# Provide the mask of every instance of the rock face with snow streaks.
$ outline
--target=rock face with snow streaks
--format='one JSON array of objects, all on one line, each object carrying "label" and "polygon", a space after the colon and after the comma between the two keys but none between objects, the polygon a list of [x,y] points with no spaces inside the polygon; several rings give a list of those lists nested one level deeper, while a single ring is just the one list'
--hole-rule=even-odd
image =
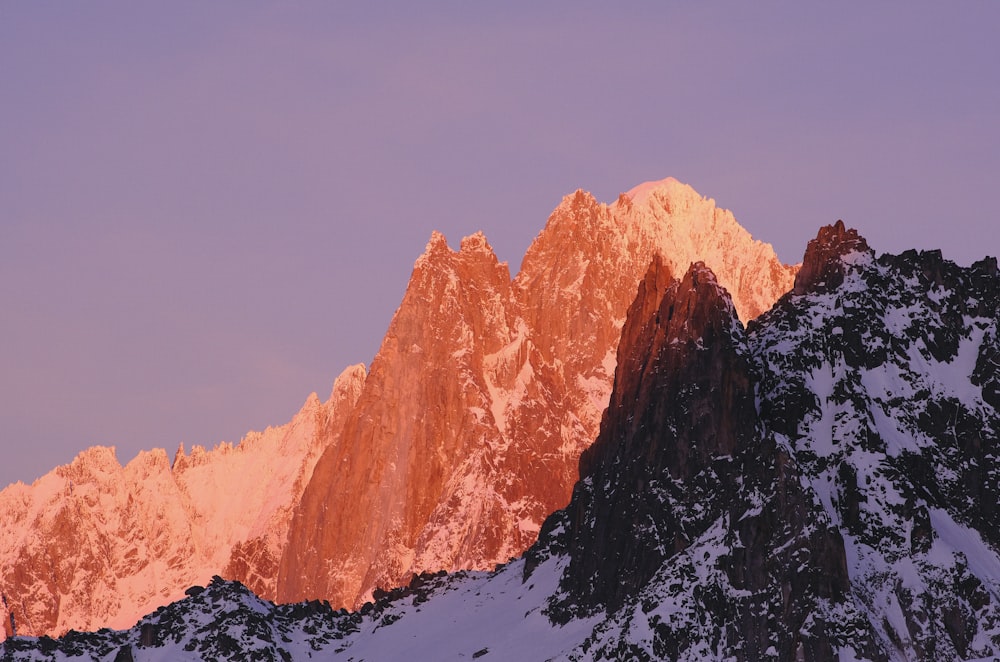
[{"label": "rock face with snow streaks", "polygon": [[962,659],[996,656],[1000,650],[1000,546],[998,508],[1000,501],[1000,420],[990,385],[996,381],[997,329],[1000,318],[1000,280],[993,257],[963,269],[943,259],[939,251],[876,256],[865,246],[844,244],[841,255],[827,258],[844,277],[835,287],[811,287],[787,297],[751,326],[750,340],[761,367],[761,417],[792,450],[825,512],[843,533],[855,599],[872,620],[882,644],[888,651],[899,650],[911,659]]},{"label": "rock face with snow streaks", "polygon": [[139,614],[183,596],[186,588],[226,569],[230,577],[245,581],[263,595],[273,595],[276,562],[285,539],[291,515],[321,450],[329,443],[331,427],[338,430],[343,414],[353,406],[365,377],[364,366],[354,366],[337,378],[330,400],[322,404],[314,394],[288,425],[248,434],[238,446],[222,444],[209,452],[197,445],[188,455],[181,447],[171,465],[164,450],[145,451],[122,468],[112,448],[96,447],[80,454],[71,464],[58,468],[28,486],[17,483],[0,492],[0,583],[3,597],[0,608],[4,635],[58,633],[68,630],[131,625]]},{"label": "rock face with snow streaks", "polygon": [[[656,658],[716,656],[756,661],[772,650],[779,658],[836,659],[836,650],[853,641],[861,650],[872,650],[871,634],[852,605],[842,539],[803,489],[795,462],[764,432],[755,407],[755,371],[743,328],[736,317],[729,296],[703,264],[693,264],[681,281],[669,281],[662,266],[655,262],[640,287],[624,328],[614,392],[598,438],[581,458],[581,477],[568,508],[546,522],[541,545],[530,554],[527,577],[531,578],[532,557],[561,552],[570,558],[562,580],[563,594],[552,601],[549,612],[559,623],[587,616],[599,609],[614,621],[643,618],[652,632],[651,649]],[[628,639],[595,634],[591,642],[610,658],[637,655]]]}]

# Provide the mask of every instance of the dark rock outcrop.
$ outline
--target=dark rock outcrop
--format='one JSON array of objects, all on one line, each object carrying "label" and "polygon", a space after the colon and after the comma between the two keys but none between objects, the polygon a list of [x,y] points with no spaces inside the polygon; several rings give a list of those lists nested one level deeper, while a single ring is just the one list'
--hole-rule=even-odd
[{"label": "dark rock outcrop", "polygon": [[[603,608],[609,615],[628,612],[628,605],[641,604],[643,612],[655,609],[663,591],[678,590],[700,595],[691,620],[658,621],[656,628],[657,655],[670,658],[691,654],[696,641],[719,640],[717,655],[753,661],[776,653],[779,659],[833,660],[848,644],[871,659],[883,659],[869,624],[853,607],[844,541],[806,487],[792,455],[761,425],[755,404],[755,368],[743,331],[727,294],[704,264],[694,263],[681,281],[674,281],[655,259],[641,284],[623,331],[613,395],[598,438],[581,458],[581,479],[566,510],[553,516],[543,530],[541,548],[551,538],[570,559],[561,584],[566,593],[549,610],[558,621]],[[602,654],[619,655],[625,648],[601,648]],[[709,574],[710,581],[697,582],[691,574]],[[841,613],[831,618],[831,605]],[[691,563],[698,571],[682,570]]]},{"label": "dark rock outcrop", "polygon": [[816,238],[808,243],[801,269],[796,275],[793,288],[794,294],[804,294],[810,291],[835,288],[843,282],[845,267],[840,258],[852,252],[872,253],[866,241],[855,229],[847,229],[842,220],[838,220],[835,224],[821,228]]},{"label": "dark rock outcrop", "polygon": [[741,329],[728,298],[710,270],[700,263],[692,265],[682,281],[672,281],[659,260],[655,260],[640,286],[624,327],[613,394],[599,437],[581,458],[581,478],[569,507],[571,520],[569,584],[585,601],[615,609],[646,584],[667,557],[682,550],[719,515],[718,507],[692,518],[693,506],[720,490],[732,493],[736,473],[729,467],[735,450],[747,447],[757,431],[749,364],[740,352]]},{"label": "dark rock outcrop", "polygon": [[992,257],[964,269],[944,258],[940,251],[912,251],[875,257],[861,237],[839,226],[823,229],[810,247],[793,295],[783,297],[773,309],[749,325],[749,344],[759,367],[759,399],[762,424],[786,440],[803,474],[846,541],[854,599],[864,612],[887,614],[872,621],[880,639],[909,660],[989,658],[1000,643],[996,633],[1000,615],[994,562],[970,562],[970,558],[992,559],[1000,547],[1000,420],[996,399],[1000,282]]}]

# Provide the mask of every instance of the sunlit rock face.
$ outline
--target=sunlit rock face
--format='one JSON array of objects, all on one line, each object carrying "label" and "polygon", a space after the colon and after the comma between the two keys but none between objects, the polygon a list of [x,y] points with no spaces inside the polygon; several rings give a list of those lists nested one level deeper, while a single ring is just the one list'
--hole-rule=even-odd
[{"label": "sunlit rock face", "polygon": [[[313,395],[290,425],[279,428],[282,432],[267,440],[268,430],[258,442],[265,450],[255,453],[249,443],[247,456],[227,467],[221,463],[214,472],[219,477],[203,481],[194,476],[187,477],[186,485],[202,485],[206,482],[221,485],[235,480],[241,488],[239,503],[250,486],[256,484],[265,488],[259,492],[251,488],[249,492],[254,498],[246,511],[238,505],[233,512],[245,515],[257,513],[244,534],[242,528],[237,535],[223,533],[220,539],[223,549],[232,544],[220,575],[241,582],[261,597],[272,599],[276,596],[277,568],[287,537],[293,513],[312,474],[313,467],[323,451],[338,444],[344,423],[356,404],[367,376],[364,366],[359,364],[348,368],[335,380],[329,399],[323,404]],[[227,531],[227,522],[214,523],[220,509],[212,503],[219,499],[207,499],[200,509],[200,519],[211,530]],[[218,568],[222,558],[212,563],[211,568]],[[192,498],[192,502],[201,503],[201,499]]]},{"label": "sunlit rock face", "polygon": [[507,557],[518,551],[516,512],[506,500],[503,485],[487,479],[493,475],[504,440],[496,422],[486,364],[497,361],[497,354],[512,343],[518,327],[507,265],[499,263],[485,240],[479,235],[464,239],[461,251],[451,251],[440,234],[435,234],[415,267],[411,283],[385,337],[355,411],[345,425],[340,444],[328,450],[320,460],[296,514],[279,575],[279,598],[285,601],[310,592],[351,604],[376,585],[392,586],[418,563],[450,567],[463,559]]},{"label": "sunlit rock face", "polygon": [[769,245],[753,240],[729,213],[674,179],[645,184],[606,206],[581,190],[564,198],[528,251],[514,281],[480,234],[464,239],[456,252],[436,233],[415,266],[409,288],[382,345],[358,405],[345,426],[340,445],[324,453],[297,511],[279,571],[278,598],[286,601],[324,597],[336,605],[357,606],[370,598],[374,588],[400,585],[416,572],[461,568],[490,568],[521,552],[534,541],[543,518],[568,502],[580,454],[595,437],[611,391],[617,348],[626,311],[654,254],[669,268],[683,274],[692,262],[704,259],[734,293],[735,307],[747,318],[759,314],[791,287],[797,267],[782,266]]},{"label": "sunlit rock face", "polygon": [[[22,634],[57,632],[72,627],[96,627],[124,611],[128,612],[183,595],[183,585],[193,579],[191,564],[193,549],[190,522],[182,511],[170,505],[182,501],[178,487],[171,478],[169,461],[163,450],[141,454],[124,468],[117,461],[112,448],[96,447],[80,454],[71,464],[59,468],[35,482],[31,488],[18,483],[0,492],[3,564],[1,581],[7,614],[3,620],[9,635],[15,627]],[[163,587],[162,576],[174,575],[176,585]]]},{"label": "sunlit rock face", "polygon": [[140,614],[183,596],[185,589],[225,570],[228,576],[245,582],[263,595],[274,595],[275,570],[287,533],[293,505],[297,503],[322,449],[326,447],[359,394],[366,374],[363,366],[353,366],[338,377],[330,398],[325,404],[313,394],[289,424],[247,435],[237,447],[225,443],[209,451],[196,445],[189,454],[180,447],[172,464],[163,450],[144,452],[122,468],[112,448],[95,447],[81,453],[71,464],[57,468],[29,486],[17,482],[0,492],[0,584],[3,596],[0,609],[5,635],[58,634],[67,630],[130,626]]}]

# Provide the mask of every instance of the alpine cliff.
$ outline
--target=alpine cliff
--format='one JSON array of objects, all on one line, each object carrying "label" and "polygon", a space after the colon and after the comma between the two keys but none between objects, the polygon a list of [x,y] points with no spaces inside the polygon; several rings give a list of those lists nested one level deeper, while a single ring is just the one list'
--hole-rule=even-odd
[{"label": "alpine cliff", "polygon": [[732,216],[681,183],[671,179],[641,185],[607,206],[581,190],[563,199],[527,253],[514,281],[481,234],[463,239],[457,252],[436,233],[417,262],[407,291],[373,363],[358,404],[346,422],[341,443],[321,456],[295,515],[279,570],[277,598],[284,602],[322,598],[337,606],[357,607],[371,598],[374,588],[399,586],[415,573],[445,569],[488,569],[517,555],[535,541],[542,520],[569,500],[580,454],[594,438],[609,397],[622,325],[637,283],[655,254],[674,272],[682,273],[693,260],[705,260],[736,295],[736,308],[748,319],[759,314],[791,287],[796,269],[780,264],[770,246],[753,240]]},{"label": "alpine cliff", "polygon": [[409,286],[368,373],[359,365],[342,374],[328,403],[312,396],[290,424],[247,436],[239,445],[179,452],[171,465],[163,451],[146,452],[122,468],[111,449],[93,448],[29,486],[15,484],[0,492],[0,579],[2,632],[32,635],[131,624],[143,612],[181,597],[186,588],[216,575],[240,581],[264,597],[285,602],[322,598],[337,606],[358,607],[372,597],[374,589],[404,585],[416,572],[491,568],[521,553],[536,540],[543,519],[569,501],[581,453],[595,438],[610,395],[622,325],[639,280],[656,254],[670,274],[683,274],[693,261],[703,260],[732,295],[735,308],[745,321],[757,316],[792,287],[797,268],[781,265],[770,246],[753,239],[729,213],[674,179],[643,184],[606,205],[581,190],[564,198],[528,251],[515,279],[480,233],[464,238],[456,251],[436,232],[415,265]]},{"label": "alpine cliff", "polygon": [[60,640],[13,638],[0,649],[10,660],[64,659],[78,655],[123,661],[192,656],[217,659],[304,659],[317,654],[347,660],[427,659],[622,660],[991,660],[1000,657],[1000,277],[995,257],[962,269],[933,251],[876,256],[861,236],[839,223],[822,229],[809,246],[793,290],[744,328],[726,289],[706,263],[694,262],[677,279],[661,257],[652,256],[623,324],[611,397],[594,443],[583,453],[569,503],[544,521],[536,543],[522,556],[492,571],[420,574],[404,588],[376,592],[374,601],[351,613],[317,601],[276,606],[221,578],[141,620],[129,630],[70,635]]}]

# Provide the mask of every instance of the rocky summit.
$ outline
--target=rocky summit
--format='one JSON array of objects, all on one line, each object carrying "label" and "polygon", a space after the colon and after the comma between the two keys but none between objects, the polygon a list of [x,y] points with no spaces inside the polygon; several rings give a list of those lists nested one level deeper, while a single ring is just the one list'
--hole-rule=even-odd
[{"label": "rocky summit", "polygon": [[536,542],[524,555],[491,571],[419,574],[404,588],[377,592],[359,611],[336,611],[322,602],[279,606],[260,600],[239,584],[218,580],[124,630],[70,635],[58,640],[12,637],[2,650],[7,659],[64,659],[77,654],[109,659],[217,658],[304,659],[315,654],[345,660],[428,659],[621,660],[990,660],[1000,657],[1000,556],[998,490],[1000,274],[992,257],[964,269],[931,252],[876,256],[863,239],[840,223],[823,229],[807,250],[802,279],[767,312],[743,327],[729,294],[710,267],[696,262],[681,271],[654,257],[641,277],[617,349],[613,392],[592,446],[583,453],[569,504],[545,519]]}]

